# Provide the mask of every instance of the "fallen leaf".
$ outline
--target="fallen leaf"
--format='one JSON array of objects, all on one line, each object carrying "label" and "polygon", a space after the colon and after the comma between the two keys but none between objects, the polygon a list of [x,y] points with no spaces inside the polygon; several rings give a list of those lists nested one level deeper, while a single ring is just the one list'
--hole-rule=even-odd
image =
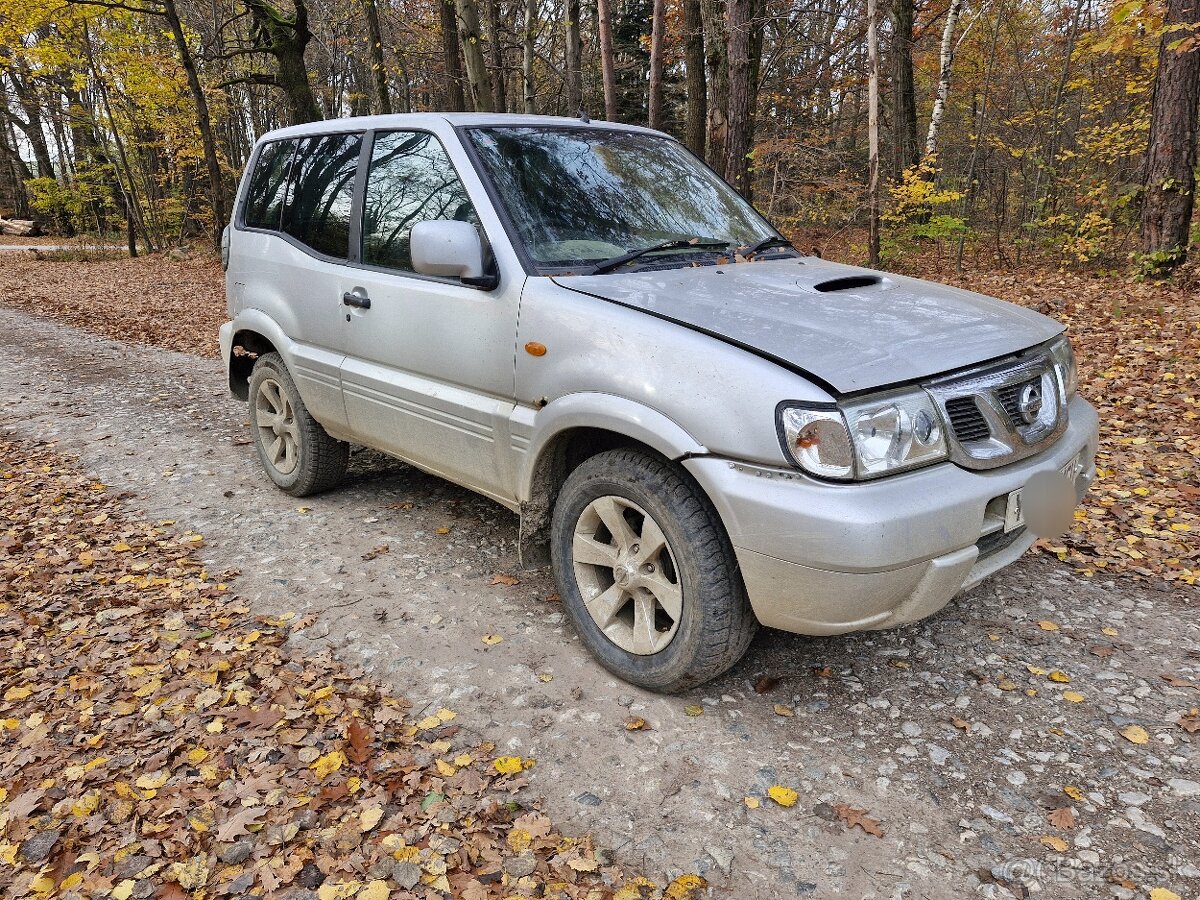
[{"label": "fallen leaf", "polygon": [[641,730],[646,728],[646,721],[642,717],[631,715],[625,719],[624,728],[628,731],[634,731]]},{"label": "fallen leaf", "polygon": [[520,580],[511,575],[498,573],[494,575],[491,580],[491,585],[497,585],[514,586],[520,584]]},{"label": "fallen leaf", "polygon": [[761,694],[768,692],[778,684],[779,679],[775,677],[763,675],[754,684],[754,689],[756,693]]},{"label": "fallen leaf", "polygon": [[795,711],[792,707],[782,704],[777,703],[772,707],[775,714],[782,717],[795,717]]},{"label": "fallen leaf", "polygon": [[230,842],[242,835],[249,833],[248,827],[257,824],[267,811],[261,807],[244,807],[235,812],[218,827],[216,834],[216,839],[221,842]]},{"label": "fallen leaf", "polygon": [[1127,740],[1136,745],[1143,745],[1149,742],[1149,733],[1142,727],[1135,724],[1131,724],[1120,730],[1120,734]]},{"label": "fallen leaf", "polygon": [[1069,690],[1063,692],[1062,696],[1064,700],[1074,703],[1079,703],[1084,702],[1086,696],[1076,691]]},{"label": "fallen leaf", "polygon": [[851,829],[856,826],[866,833],[881,838],[885,835],[880,826],[880,822],[866,814],[867,810],[854,808],[848,804],[840,803],[835,805],[834,809],[847,828]]},{"label": "fallen leaf", "polygon": [[1059,630],[1058,624],[1048,620],[1042,620],[1037,623],[1039,628],[1045,631],[1055,631]]},{"label": "fallen leaf", "polygon": [[758,797],[746,796],[743,801],[746,807],[753,810],[760,808],[761,803]]},{"label": "fallen leaf", "polygon": [[1068,785],[1063,787],[1063,792],[1074,801],[1078,802],[1082,802],[1084,798],[1084,794],[1082,790],[1075,786]]},{"label": "fallen leaf", "polygon": [[704,715],[704,709],[701,705],[695,704],[684,705],[683,711],[686,716],[693,717],[698,717]]},{"label": "fallen leaf", "polygon": [[1074,808],[1069,806],[1055,809],[1049,813],[1048,820],[1051,825],[1062,830],[1069,830],[1075,827],[1075,815]]},{"label": "fallen leaf", "polygon": [[384,810],[381,806],[376,805],[364,809],[360,815],[359,822],[359,830],[364,833],[371,831],[376,827],[382,818]]},{"label": "fallen leaf", "polygon": [[1046,835],[1039,838],[1040,843],[1060,853],[1065,853],[1070,848],[1066,841],[1059,837]]},{"label": "fallen leaf", "polygon": [[798,793],[794,790],[785,786],[775,785],[768,788],[768,795],[774,802],[783,807],[790,807],[794,806],[798,798]]},{"label": "fallen leaf", "polygon": [[485,645],[492,646],[501,642],[505,639],[501,635],[489,633],[482,636],[482,641]]}]

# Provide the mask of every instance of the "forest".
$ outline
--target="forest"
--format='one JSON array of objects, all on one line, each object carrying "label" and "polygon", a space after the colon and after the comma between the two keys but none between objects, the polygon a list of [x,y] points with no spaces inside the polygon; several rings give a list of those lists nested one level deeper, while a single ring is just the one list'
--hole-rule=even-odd
[{"label": "forest", "polygon": [[395,112],[475,110],[567,115],[650,125],[676,136],[747,196],[802,249],[834,244],[884,266],[911,252],[932,253],[961,271],[966,258],[1002,268],[1034,259],[1054,265],[1164,275],[1186,261],[1192,230],[1200,75],[1200,2],[1194,0],[551,0],[0,0],[0,218],[31,219],[47,233],[103,236],[142,252],[213,241],[228,217],[238,178],[258,135],[278,126],[324,118]]}]

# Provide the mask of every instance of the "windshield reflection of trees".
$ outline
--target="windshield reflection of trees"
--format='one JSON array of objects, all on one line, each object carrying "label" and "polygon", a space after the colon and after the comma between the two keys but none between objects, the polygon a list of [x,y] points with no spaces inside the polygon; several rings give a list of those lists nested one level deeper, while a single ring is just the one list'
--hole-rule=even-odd
[{"label": "windshield reflection of trees", "polygon": [[[607,131],[494,128],[470,133],[521,236],[534,258],[544,264],[565,264],[582,261],[578,255],[563,259],[561,241],[589,241],[631,249],[669,239],[714,238],[744,245],[770,233],[760,219],[734,191],[701,166],[675,141],[639,134]],[[585,258],[598,259],[608,254],[600,250]]]}]

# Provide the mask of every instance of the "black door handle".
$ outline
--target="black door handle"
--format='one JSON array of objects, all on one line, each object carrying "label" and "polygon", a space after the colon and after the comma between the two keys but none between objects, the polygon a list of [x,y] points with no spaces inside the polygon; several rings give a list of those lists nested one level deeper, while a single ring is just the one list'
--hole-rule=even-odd
[{"label": "black door handle", "polygon": [[363,309],[369,309],[371,306],[371,299],[363,293],[353,292],[344,292],[343,299],[343,305],[357,307]]}]

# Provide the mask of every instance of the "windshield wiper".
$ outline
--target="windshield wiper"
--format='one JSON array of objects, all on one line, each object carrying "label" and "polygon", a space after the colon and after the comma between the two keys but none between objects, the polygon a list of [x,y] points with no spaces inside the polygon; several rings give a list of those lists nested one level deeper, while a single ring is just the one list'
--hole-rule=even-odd
[{"label": "windshield wiper", "polygon": [[625,253],[596,263],[587,274],[593,275],[608,272],[651,252],[667,250],[701,249],[728,249],[730,243],[726,241],[694,239],[689,240],[677,239],[662,242]]},{"label": "windshield wiper", "polygon": [[737,255],[744,259],[750,259],[757,254],[767,249],[775,247],[795,249],[791,241],[777,235],[772,235],[756,242],[743,250],[740,250]]}]

